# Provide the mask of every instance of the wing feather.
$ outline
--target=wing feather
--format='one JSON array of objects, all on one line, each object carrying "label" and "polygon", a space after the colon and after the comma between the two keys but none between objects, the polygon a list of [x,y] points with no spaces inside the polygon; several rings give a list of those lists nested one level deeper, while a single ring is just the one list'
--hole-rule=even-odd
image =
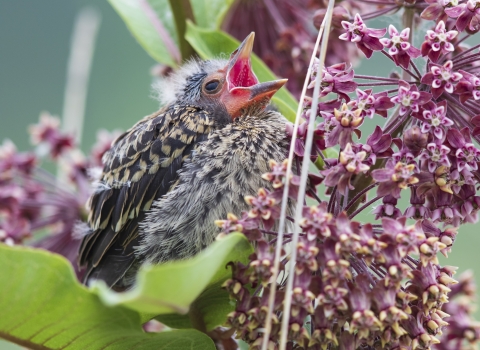
[{"label": "wing feather", "polygon": [[99,189],[92,195],[89,202],[90,210],[88,221],[92,232],[83,239],[79,254],[79,265],[87,265],[85,281],[91,278],[102,279],[110,286],[118,282],[135,261],[134,247],[138,242],[138,224],[144,216],[144,211],[149,209],[153,201],[166,194],[176,181],[180,169],[198,143],[205,140],[213,127],[212,118],[204,111],[191,107],[182,108],[174,106],[142,119],[112,144],[112,148],[103,157],[104,168]]}]

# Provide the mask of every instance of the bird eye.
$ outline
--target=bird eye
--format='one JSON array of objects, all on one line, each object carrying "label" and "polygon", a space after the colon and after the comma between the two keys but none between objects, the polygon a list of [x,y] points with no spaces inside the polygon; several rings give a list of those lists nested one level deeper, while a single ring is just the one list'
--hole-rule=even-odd
[{"label": "bird eye", "polygon": [[207,93],[212,93],[216,91],[219,85],[219,81],[217,80],[212,80],[205,84],[205,89]]}]

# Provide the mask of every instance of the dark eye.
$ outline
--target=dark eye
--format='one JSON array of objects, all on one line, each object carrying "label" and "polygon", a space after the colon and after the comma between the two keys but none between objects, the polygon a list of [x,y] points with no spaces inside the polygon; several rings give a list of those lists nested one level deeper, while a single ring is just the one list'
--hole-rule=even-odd
[{"label": "dark eye", "polygon": [[219,85],[219,81],[217,80],[213,80],[205,84],[205,89],[208,93],[212,93],[213,92],[217,89]]}]

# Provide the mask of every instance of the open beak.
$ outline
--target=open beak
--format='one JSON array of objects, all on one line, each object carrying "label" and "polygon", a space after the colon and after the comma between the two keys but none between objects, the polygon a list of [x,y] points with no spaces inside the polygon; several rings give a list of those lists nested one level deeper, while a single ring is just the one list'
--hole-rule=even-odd
[{"label": "open beak", "polygon": [[225,105],[230,115],[234,118],[239,117],[243,110],[253,106],[264,108],[268,105],[272,96],[287,82],[287,78],[268,82],[260,83],[253,71],[251,65],[251,56],[255,35],[253,31],[231,55],[227,67],[226,79],[227,81],[227,88],[220,98]]}]

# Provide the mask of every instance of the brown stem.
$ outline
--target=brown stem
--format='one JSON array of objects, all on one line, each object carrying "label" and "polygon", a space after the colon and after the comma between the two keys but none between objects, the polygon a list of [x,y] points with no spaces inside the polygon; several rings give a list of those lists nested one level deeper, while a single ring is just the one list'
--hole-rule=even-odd
[{"label": "brown stem", "polygon": [[[405,8],[404,11],[402,20],[405,28],[410,28],[410,32],[409,41],[410,44],[413,44],[414,28],[414,23],[415,9],[413,8]],[[404,69],[402,77],[404,81],[408,78],[406,69],[405,71]]]}]

